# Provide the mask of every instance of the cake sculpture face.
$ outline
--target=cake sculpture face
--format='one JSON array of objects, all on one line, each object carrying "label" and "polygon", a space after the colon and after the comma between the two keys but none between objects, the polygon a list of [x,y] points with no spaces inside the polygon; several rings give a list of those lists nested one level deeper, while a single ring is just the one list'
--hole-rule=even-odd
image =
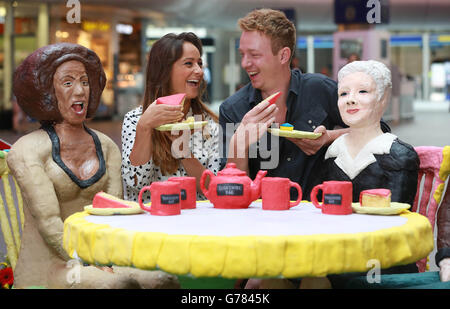
[{"label": "cake sculpture face", "polygon": [[371,190],[367,190],[361,191],[360,196],[360,205],[363,207],[390,207],[391,201],[391,191],[388,189],[369,189]]},{"label": "cake sculpture face", "polygon": [[162,104],[173,105],[175,106],[180,105],[182,109],[183,107],[186,96],[186,94],[184,93],[178,93],[180,94],[176,94],[168,96],[161,97],[157,99],[156,104]]}]

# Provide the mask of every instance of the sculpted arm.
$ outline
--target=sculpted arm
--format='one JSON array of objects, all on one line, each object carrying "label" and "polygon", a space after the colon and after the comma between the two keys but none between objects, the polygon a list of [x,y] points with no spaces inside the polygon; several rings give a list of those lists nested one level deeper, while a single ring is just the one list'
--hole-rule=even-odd
[{"label": "sculpted arm", "polygon": [[[121,154],[119,148],[108,136],[102,135],[102,146],[104,153],[106,167],[108,174],[108,181],[107,188],[104,189],[105,192],[120,198],[123,198],[123,188],[121,176]],[[99,136],[103,134],[97,132]]]},{"label": "sculpted arm", "polygon": [[60,209],[58,198],[51,180],[44,169],[45,163],[41,145],[38,145],[29,139],[25,140],[21,139],[15,144],[8,155],[7,160],[8,165],[19,185],[22,192],[23,199],[37,225],[39,232],[48,245],[53,249],[65,260],[69,260],[70,257],[63,248],[63,222],[61,218]]}]

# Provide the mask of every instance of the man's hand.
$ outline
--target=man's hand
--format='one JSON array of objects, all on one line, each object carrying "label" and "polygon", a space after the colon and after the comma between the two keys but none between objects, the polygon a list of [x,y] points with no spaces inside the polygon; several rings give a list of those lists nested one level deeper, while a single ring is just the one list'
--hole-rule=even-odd
[{"label": "man's hand", "polygon": [[441,282],[445,282],[450,281],[450,258],[445,258],[439,263],[440,271],[440,278]]},{"label": "man's hand", "polygon": [[[241,122],[235,133],[235,135],[239,137],[239,143],[245,143],[246,149],[252,144],[258,141],[267,130],[267,129],[275,120],[275,114],[277,113],[278,109],[275,104],[269,105],[269,101],[264,101],[257,105],[252,109],[246,113]],[[245,140],[241,140],[241,139],[245,137]]]},{"label": "man's hand", "polygon": [[300,148],[305,154],[309,155],[313,155],[320,149],[325,145],[328,145],[331,141],[331,137],[328,130],[322,125],[314,129],[314,133],[322,133],[322,134],[319,138],[315,139],[308,139],[304,138],[300,139],[294,138],[287,138],[288,140],[292,142]]}]

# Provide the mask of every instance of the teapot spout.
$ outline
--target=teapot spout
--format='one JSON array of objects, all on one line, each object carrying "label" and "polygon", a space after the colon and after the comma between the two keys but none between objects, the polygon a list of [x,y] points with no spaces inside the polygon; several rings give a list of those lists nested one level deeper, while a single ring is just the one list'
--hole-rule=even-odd
[{"label": "teapot spout", "polygon": [[254,180],[251,185],[252,199],[253,201],[261,197],[261,181],[263,177],[267,174],[267,171],[261,170],[259,170]]}]

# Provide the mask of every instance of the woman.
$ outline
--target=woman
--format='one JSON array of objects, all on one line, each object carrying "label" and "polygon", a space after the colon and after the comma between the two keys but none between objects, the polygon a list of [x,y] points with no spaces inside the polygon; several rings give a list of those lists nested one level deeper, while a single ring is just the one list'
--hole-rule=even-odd
[{"label": "woman", "polygon": [[84,123],[86,119],[95,115],[106,80],[100,60],[94,52],[80,45],[63,43],[46,46],[37,50],[27,57],[16,70],[14,76],[14,93],[21,108],[31,117],[41,121],[41,128],[19,139],[13,146],[7,158],[7,162],[23,193],[25,221],[18,262],[14,272],[16,288],[36,285],[53,288],[116,288],[141,286],[124,272],[114,273],[111,268],[105,268],[106,271],[91,266],[79,268],[80,281],[68,280],[69,269],[66,263],[72,259],[63,248],[63,222],[69,215],[83,210],[84,206],[91,204],[94,195],[101,190],[118,197],[122,197],[122,187],[119,168],[120,152],[116,144],[104,134],[87,128]]},{"label": "woman", "polygon": [[355,61],[348,64],[341,69],[338,74],[338,105],[341,116],[345,124],[349,125],[349,132],[341,136],[332,143],[325,154],[324,175],[324,180],[344,180],[353,182],[353,202],[359,201],[360,192],[367,189],[382,188],[391,189],[391,201],[413,204],[417,188],[419,161],[418,155],[412,146],[402,141],[390,133],[383,133],[380,127],[380,120],[388,104],[391,85],[391,72],[383,63],[372,61]]},{"label": "woman", "polygon": [[[201,99],[206,87],[203,77],[202,62],[202,47],[200,39],[194,33],[182,33],[178,35],[167,34],[152,45],[149,55],[146,76],[146,88],[142,106],[128,112],[125,116],[122,129],[122,174],[125,187],[124,199],[137,201],[140,189],[144,186],[148,185],[155,181],[162,181],[174,176],[191,176],[197,178],[197,199],[205,199],[199,186],[199,181],[203,171],[207,168],[217,173],[219,166],[218,137],[219,132],[217,116],[202,103]],[[154,128],[164,124],[178,122],[191,116],[195,116],[196,121],[205,120],[209,122],[201,131],[197,131],[190,136],[190,131],[184,131],[182,137],[166,132],[159,131]],[[186,96],[183,108],[155,103],[157,98],[184,92]],[[172,151],[172,141],[178,138],[186,138],[189,143],[188,155],[180,157]],[[144,201],[149,201],[149,193],[144,194]]]}]

